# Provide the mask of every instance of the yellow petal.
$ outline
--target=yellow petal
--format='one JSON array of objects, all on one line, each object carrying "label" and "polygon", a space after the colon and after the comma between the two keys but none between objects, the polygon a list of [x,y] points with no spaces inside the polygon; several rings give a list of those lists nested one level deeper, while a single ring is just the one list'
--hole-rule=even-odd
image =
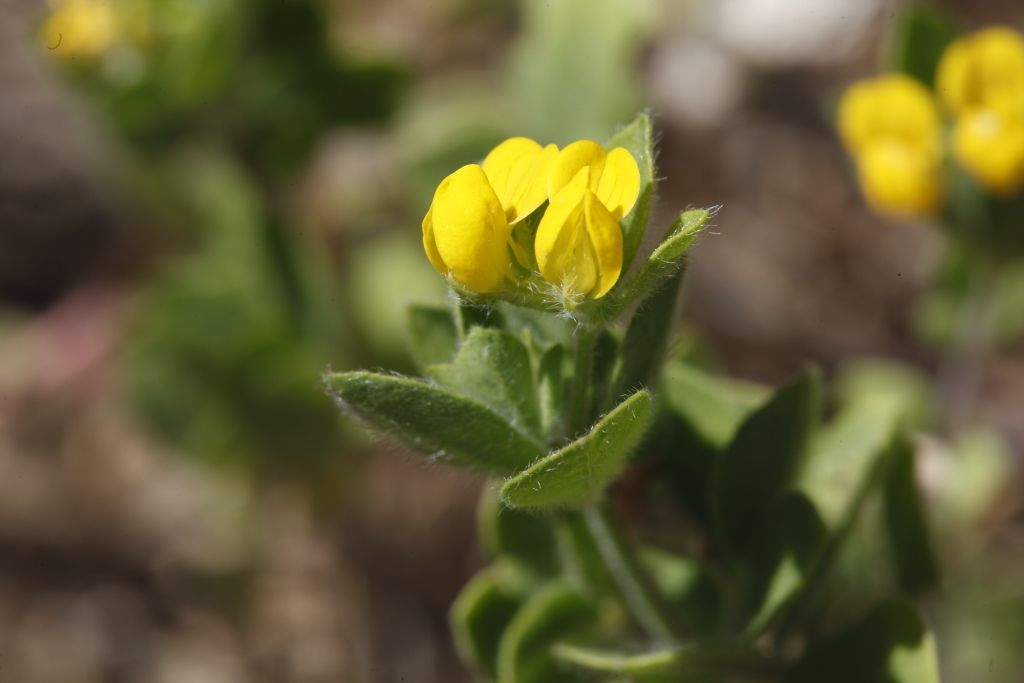
[{"label": "yellow petal", "polygon": [[488,154],[483,163],[483,169],[503,208],[509,223],[515,223],[529,215],[547,199],[547,179],[548,169],[558,151],[554,144],[543,148],[536,142],[524,137],[515,137],[504,141]]},{"label": "yellow petal", "polygon": [[618,220],[632,209],[638,196],[640,187],[640,177],[638,165],[630,153],[624,148],[618,147],[607,153],[598,143],[588,140],[580,140],[569,145],[559,152],[551,167],[548,177],[548,197],[553,198],[584,168],[589,168],[589,188],[613,215]]},{"label": "yellow petal", "polygon": [[448,274],[463,285],[479,293],[494,291],[502,285],[511,265],[507,247],[510,230],[503,209],[482,168],[476,164],[464,166],[444,179],[437,190],[428,216],[438,255]]},{"label": "yellow petal", "polygon": [[70,58],[81,57],[89,59],[100,57],[110,48],[117,38],[119,31],[117,15],[108,0],[66,0],[57,5],[42,26],[40,38],[47,48],[62,57]]},{"label": "yellow petal", "polygon": [[994,110],[977,110],[963,114],[958,120],[952,133],[952,146],[954,155],[960,164],[987,189],[996,194],[1007,195],[1017,192],[1024,186],[1024,122]]},{"label": "yellow petal", "polygon": [[432,213],[432,204],[422,222],[422,237],[424,249],[430,262],[435,269],[443,275],[448,275],[448,269],[441,258],[437,248],[433,230]]},{"label": "yellow petal", "polygon": [[941,123],[937,109],[930,92],[919,82],[902,74],[890,74],[854,84],[843,93],[838,108],[838,129],[844,144],[852,154],[857,155],[872,144],[886,140],[936,152],[941,147]]},{"label": "yellow petal", "polygon": [[598,182],[604,167],[607,156],[606,151],[598,143],[588,140],[580,140],[570,144],[560,151],[551,166],[548,177],[548,194],[549,200],[553,200],[556,195],[573,180],[584,167],[589,168],[590,180],[592,184]]},{"label": "yellow petal", "polygon": [[866,200],[876,210],[882,213],[900,216],[926,216],[934,214],[939,208],[943,195],[939,159],[932,154],[908,145],[890,141],[882,141],[868,146],[858,158],[858,175]]},{"label": "yellow petal", "polygon": [[1011,28],[997,26],[978,31],[955,41],[944,52],[936,71],[936,91],[951,112],[958,113],[974,108],[999,109],[1017,116],[1024,116],[1024,36]]},{"label": "yellow petal", "polygon": [[608,153],[602,173],[596,188],[592,188],[598,198],[612,215],[617,220],[628,214],[635,204],[640,190],[640,172],[636,161],[627,149],[620,147],[613,149]]},{"label": "yellow petal", "polygon": [[595,299],[603,297],[617,282],[621,273],[623,258],[623,242],[622,231],[616,219],[595,194],[588,191],[584,199],[584,213],[587,232],[597,266],[598,276],[597,283],[589,293],[590,297]]},{"label": "yellow petal", "polygon": [[552,200],[538,227],[535,243],[535,250],[538,266],[545,279],[561,288],[567,296],[600,298],[612,288],[619,277],[622,265],[622,234],[618,222],[598,198],[587,186],[590,179],[588,167],[584,167]]}]

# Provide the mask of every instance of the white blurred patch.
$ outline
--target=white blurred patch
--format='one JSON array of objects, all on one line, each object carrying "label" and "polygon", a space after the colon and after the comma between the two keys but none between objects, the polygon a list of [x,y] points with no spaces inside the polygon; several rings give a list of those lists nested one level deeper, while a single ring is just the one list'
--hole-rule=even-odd
[{"label": "white blurred patch", "polygon": [[667,117],[698,126],[710,126],[719,122],[738,105],[744,88],[745,72],[743,65],[736,57],[709,42],[693,38],[662,43],[653,56],[650,77],[651,86],[658,110]]},{"label": "white blurred patch", "polygon": [[762,66],[784,67],[799,64],[821,64],[838,62],[848,58],[857,45],[864,39],[886,4],[886,0],[719,0],[712,16],[712,29],[719,41],[737,54]]}]

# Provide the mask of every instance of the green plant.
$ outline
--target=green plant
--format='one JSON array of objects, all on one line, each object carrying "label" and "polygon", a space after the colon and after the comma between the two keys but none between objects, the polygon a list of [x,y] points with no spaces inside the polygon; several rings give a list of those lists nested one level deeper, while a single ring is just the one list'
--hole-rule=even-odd
[{"label": "green plant", "polygon": [[[915,481],[911,405],[900,397],[841,405],[834,419],[823,425],[820,376],[811,368],[777,391],[714,377],[667,354],[688,250],[713,215],[707,210],[683,211],[645,262],[629,268],[647,226],[655,182],[650,120],[643,114],[615,135],[605,147],[624,149],[636,160],[640,179],[636,202],[621,215],[623,274],[606,290],[597,284],[584,296],[566,296],[565,270],[500,270],[503,257],[523,267],[538,229],[565,198],[548,182],[550,202],[538,201],[521,232],[488,210],[457,234],[479,241],[500,233],[510,246],[507,258],[485,244],[493,271],[446,270],[462,252],[449,248],[444,260],[431,251],[439,225],[437,196],[423,227],[429,256],[452,281],[452,305],[410,310],[410,338],[425,379],[362,371],[325,374],[326,388],[344,410],[438,462],[473,470],[492,480],[481,501],[479,530],[492,562],[467,584],[450,613],[459,653],[485,678],[504,683],[580,680],[636,681],[827,680],[928,683],[938,680],[934,643],[910,599],[931,590],[940,579]],[[886,563],[870,600],[838,600],[858,593],[837,570],[849,540],[870,517],[889,541]],[[523,143],[523,165],[543,174],[540,147]],[[459,194],[463,217],[485,189]],[[592,216],[581,214],[571,226],[590,229]],[[672,523],[644,523],[655,512]],[[566,267],[590,268],[585,256]]]}]

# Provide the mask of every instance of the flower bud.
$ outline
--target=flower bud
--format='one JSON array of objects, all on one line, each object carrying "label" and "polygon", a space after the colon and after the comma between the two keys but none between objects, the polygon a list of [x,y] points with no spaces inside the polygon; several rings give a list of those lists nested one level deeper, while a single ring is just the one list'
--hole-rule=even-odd
[{"label": "flower bud", "polygon": [[569,145],[560,151],[552,163],[547,182],[548,198],[553,201],[558,193],[576,179],[583,168],[588,170],[587,187],[614,218],[617,222],[630,211],[636,202],[640,189],[640,172],[636,161],[626,148],[618,147],[607,152],[598,143],[587,140],[580,140]]},{"label": "flower bud", "polygon": [[1001,112],[996,109],[971,111],[962,115],[955,125],[952,136],[953,153],[959,163],[988,190],[999,195],[1013,194],[1024,187],[1024,121]]},{"label": "flower bud", "polygon": [[932,152],[896,142],[883,140],[869,145],[858,158],[857,163],[859,181],[866,200],[873,209],[881,213],[899,216],[926,216],[934,214],[939,208],[943,197],[940,161]]},{"label": "flower bud", "polygon": [[940,97],[950,111],[958,115],[977,108],[996,109],[1019,117],[1024,115],[1024,36],[1012,29],[1005,27],[991,27],[956,40],[944,52],[936,71],[936,89]]}]

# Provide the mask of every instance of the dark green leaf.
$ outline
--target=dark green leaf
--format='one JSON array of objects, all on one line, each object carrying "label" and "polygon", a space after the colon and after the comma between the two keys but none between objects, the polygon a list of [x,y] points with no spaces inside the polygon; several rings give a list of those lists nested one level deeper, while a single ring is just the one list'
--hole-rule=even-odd
[{"label": "dark green leaf", "polygon": [[931,542],[922,502],[915,475],[915,451],[913,445],[906,436],[901,434],[893,442],[888,453],[883,488],[883,498],[886,526],[897,577],[901,588],[909,593],[915,594],[927,591],[937,584],[939,577],[938,563]]},{"label": "dark green leaf", "polygon": [[502,557],[527,568],[536,575],[549,575],[558,573],[559,561],[553,529],[550,522],[527,512],[507,507],[500,499],[495,488],[488,488],[481,497],[479,511],[479,523],[482,539],[492,557]]},{"label": "dark green leaf", "polygon": [[509,333],[500,330],[476,327],[471,330],[459,349],[453,364],[430,367],[430,374],[442,384],[490,408],[510,422],[514,427],[533,434],[538,434],[540,422],[537,398],[529,353],[524,343]]},{"label": "dark green leaf", "polygon": [[660,595],[669,601],[673,611],[679,615],[679,620],[695,633],[709,633],[716,627],[721,602],[718,589],[712,577],[695,560],[655,548],[643,548],[639,554],[639,560],[651,578]]},{"label": "dark green leaf", "polygon": [[761,386],[714,377],[695,368],[678,362],[672,362],[665,367],[659,387],[670,409],[711,445],[720,448],[729,443],[739,427],[755,408],[765,400],[768,391]]},{"label": "dark green leaf", "polygon": [[748,618],[746,628],[747,634],[756,635],[769,623],[779,610],[802,588],[822,550],[827,536],[827,530],[816,510],[806,497],[797,492],[785,497],[765,518],[753,546],[750,562],[751,580],[746,607]]},{"label": "dark green leaf", "polygon": [[907,9],[901,18],[895,25],[891,46],[891,61],[892,69],[912,76],[930,88],[933,84],[937,67],[944,50],[958,35],[959,29],[954,20],[944,12],[934,7],[917,6]]},{"label": "dark green leaf", "polygon": [[805,448],[819,411],[819,380],[816,372],[807,371],[794,381],[776,392],[769,402],[746,419],[730,444],[714,463],[711,479],[711,507],[720,537],[726,548],[738,551],[745,548],[763,516],[788,489],[799,469]]},{"label": "dark green leaf", "polygon": [[451,464],[502,476],[513,474],[543,455],[543,450],[537,442],[516,429],[487,407],[443,388],[413,379],[363,371],[327,374],[325,380],[329,393],[346,409],[364,420],[373,427],[403,441],[411,447]]},{"label": "dark green leaf", "polygon": [[833,683],[940,683],[934,640],[913,607],[904,602],[892,601],[883,604],[872,610],[860,621],[819,643],[812,644],[804,658],[796,668],[792,679],[794,683],[819,683],[824,680]]},{"label": "dark green leaf", "polygon": [[623,272],[628,269],[641,243],[648,220],[653,199],[654,169],[654,157],[651,118],[646,114],[640,114],[634,120],[611,137],[606,144],[607,148],[623,147],[632,154],[638,165],[640,172],[640,193],[635,206],[621,221],[623,233]]},{"label": "dark green leaf", "polygon": [[592,418],[607,410],[611,401],[619,396],[612,396],[612,382],[620,345],[619,339],[611,331],[605,330],[597,338],[592,352],[591,371],[591,410],[587,418]]},{"label": "dark green leaf", "polygon": [[661,366],[676,319],[676,311],[679,291],[683,275],[683,269],[679,269],[663,283],[661,288],[641,303],[631,320],[623,343],[620,363],[616,373],[614,395],[618,396],[641,387],[653,388],[655,374]]},{"label": "dark green leaf", "polygon": [[452,606],[449,619],[456,648],[463,659],[493,679],[497,674],[497,664],[499,644],[503,634],[522,604],[522,597],[505,585],[495,567],[491,567],[477,574],[462,590]]},{"label": "dark green leaf", "polygon": [[561,345],[557,344],[547,350],[542,356],[538,373],[538,398],[541,426],[541,433],[548,439],[554,438],[563,428],[562,420],[567,388],[564,378],[565,351]]},{"label": "dark green leaf", "polygon": [[408,324],[411,354],[418,367],[424,369],[432,365],[450,362],[455,354],[458,332],[451,312],[448,308],[437,306],[411,305],[408,312]]},{"label": "dark green leaf", "polygon": [[628,398],[599,421],[589,433],[561,449],[532,464],[529,468],[512,477],[502,486],[501,495],[504,501],[514,507],[539,508],[578,506],[592,502],[600,497],[608,483],[621,471],[633,450],[639,443],[646,427],[650,404],[650,393],[640,390]]},{"label": "dark green leaf", "polygon": [[550,654],[550,649],[555,642],[570,636],[592,624],[596,617],[595,609],[590,601],[564,583],[554,582],[536,591],[516,614],[501,638],[498,652],[497,683],[537,683],[556,680],[557,666]]}]

